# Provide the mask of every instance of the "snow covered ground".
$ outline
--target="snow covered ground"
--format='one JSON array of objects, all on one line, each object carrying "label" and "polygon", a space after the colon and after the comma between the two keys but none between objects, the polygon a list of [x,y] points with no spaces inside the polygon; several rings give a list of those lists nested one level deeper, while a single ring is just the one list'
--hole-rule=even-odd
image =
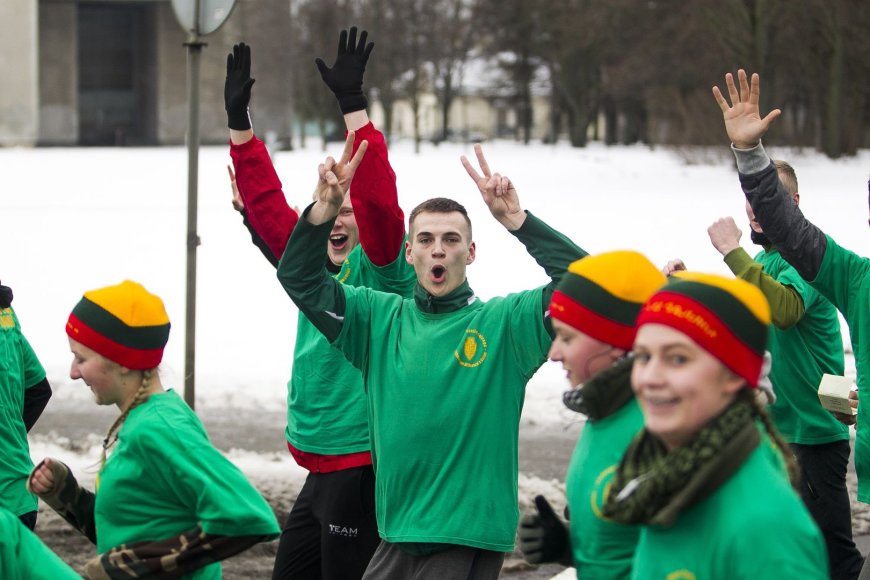
[{"label": "snow covered ground", "polygon": [[[0,279],[15,290],[15,307],[26,335],[43,362],[56,393],[51,405],[87,405],[92,395],[84,385],[68,379],[70,356],[63,324],[83,291],[132,278],[164,298],[173,327],[162,368],[165,384],[183,390],[187,177],[185,148],[91,149],[48,148],[44,149],[0,149],[0,173],[3,177]],[[723,140],[723,147],[711,150],[589,146],[585,149],[497,141],[483,145],[492,169],[512,177],[524,207],[565,233],[590,253],[626,248],[642,250],[658,265],[681,256],[691,269],[728,274],[728,270],[709,241],[705,228],[720,216],[733,215],[744,230],[744,246],[753,253],[733,160]],[[196,384],[198,409],[283,409],[295,332],[296,309],[277,282],[274,271],[251,242],[238,214],[231,208],[227,171],[228,147],[204,147],[200,153],[198,283]],[[545,283],[546,277],[520,245],[492,219],[458,159],[463,154],[474,157],[470,144],[423,145],[422,154],[415,156],[411,142],[391,145],[391,160],[397,173],[400,201],[407,215],[418,202],[439,195],[464,202],[473,221],[478,259],[469,269],[470,284],[483,299]],[[870,151],[862,151],[857,157],[834,161],[814,153],[772,148],[770,152],[791,162],[797,170],[804,213],[846,247],[867,254],[867,181],[870,170]],[[559,429],[571,420],[560,401],[565,382],[560,366],[547,362],[529,384],[522,429]],[[291,206],[308,204],[323,151],[313,145],[310,149],[276,153],[275,163]],[[58,455],[83,467],[95,464],[98,455],[86,442],[65,444],[58,424],[59,439],[34,441],[33,456]],[[286,472],[289,458],[233,450],[229,455],[254,479],[269,477],[270,468]],[[522,497],[557,483],[521,478]],[[328,153],[340,154],[340,144],[332,143]],[[107,425],[94,425],[94,433],[101,434]],[[71,447],[85,451],[70,459]]]}]

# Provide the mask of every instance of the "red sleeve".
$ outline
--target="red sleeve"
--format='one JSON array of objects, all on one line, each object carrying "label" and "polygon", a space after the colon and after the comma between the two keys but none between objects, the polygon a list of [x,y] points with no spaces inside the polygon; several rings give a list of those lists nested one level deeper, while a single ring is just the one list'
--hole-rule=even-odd
[{"label": "red sleeve", "polygon": [[290,235],[298,220],[298,216],[287,202],[267,149],[262,141],[255,136],[249,141],[241,145],[231,144],[230,153],[233,162],[237,185],[243,202],[247,219],[253,229],[265,243],[274,256],[280,260]]},{"label": "red sleeve", "polygon": [[368,147],[351,184],[351,199],[359,231],[360,242],[365,253],[375,266],[385,266],[395,261],[402,249],[404,236],[404,215],[398,203],[398,199],[395,174],[389,162],[383,134],[374,127],[371,122],[356,131],[354,154],[362,140],[368,140]]}]

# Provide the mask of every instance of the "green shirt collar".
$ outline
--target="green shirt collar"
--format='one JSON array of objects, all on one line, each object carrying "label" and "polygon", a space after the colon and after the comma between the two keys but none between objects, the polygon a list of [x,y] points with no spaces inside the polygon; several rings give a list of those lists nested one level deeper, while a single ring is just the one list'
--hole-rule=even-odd
[{"label": "green shirt collar", "polygon": [[434,314],[441,313],[446,313],[455,311],[466,306],[474,301],[475,296],[466,279],[463,283],[446,296],[440,297],[436,297],[430,294],[418,283],[414,289],[414,299],[417,306],[421,311]]}]

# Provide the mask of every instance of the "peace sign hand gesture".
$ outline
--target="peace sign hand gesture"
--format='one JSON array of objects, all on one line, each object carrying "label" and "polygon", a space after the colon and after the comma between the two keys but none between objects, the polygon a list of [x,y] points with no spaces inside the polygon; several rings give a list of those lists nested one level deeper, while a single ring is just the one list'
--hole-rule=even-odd
[{"label": "peace sign hand gesture", "polygon": [[368,145],[367,140],[361,143],[355,155],[351,158],[355,136],[355,131],[349,131],[347,136],[343,152],[338,162],[331,156],[318,166],[319,179],[314,194],[315,203],[307,217],[309,223],[318,225],[337,217],[356,170],[364,155]]},{"label": "peace sign hand gesture", "polygon": [[480,144],[476,144],[474,148],[483,177],[479,174],[465,156],[461,156],[461,161],[467,172],[477,186],[493,217],[497,220],[509,231],[514,231],[520,228],[526,219],[526,214],[520,205],[516,189],[508,177],[496,173],[492,174],[488,164],[483,154]]}]

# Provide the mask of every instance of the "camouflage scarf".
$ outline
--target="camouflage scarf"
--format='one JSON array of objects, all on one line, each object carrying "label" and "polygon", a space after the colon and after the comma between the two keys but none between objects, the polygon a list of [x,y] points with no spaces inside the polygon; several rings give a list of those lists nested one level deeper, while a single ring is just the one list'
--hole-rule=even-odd
[{"label": "camouflage scarf", "polygon": [[738,396],[735,401],[701,430],[692,441],[669,452],[661,440],[644,429],[634,438],[619,466],[607,501],[603,511],[605,516],[619,523],[670,526],[681,512],[710,495],[734,474],[761,441],[751,405],[745,398]]},{"label": "camouflage scarf", "polygon": [[618,360],[610,367],[601,371],[580,387],[566,391],[563,395],[563,403],[571,410],[586,415],[590,421],[596,421],[608,417],[626,405],[634,397],[630,382],[632,366],[632,358],[624,357]]}]

